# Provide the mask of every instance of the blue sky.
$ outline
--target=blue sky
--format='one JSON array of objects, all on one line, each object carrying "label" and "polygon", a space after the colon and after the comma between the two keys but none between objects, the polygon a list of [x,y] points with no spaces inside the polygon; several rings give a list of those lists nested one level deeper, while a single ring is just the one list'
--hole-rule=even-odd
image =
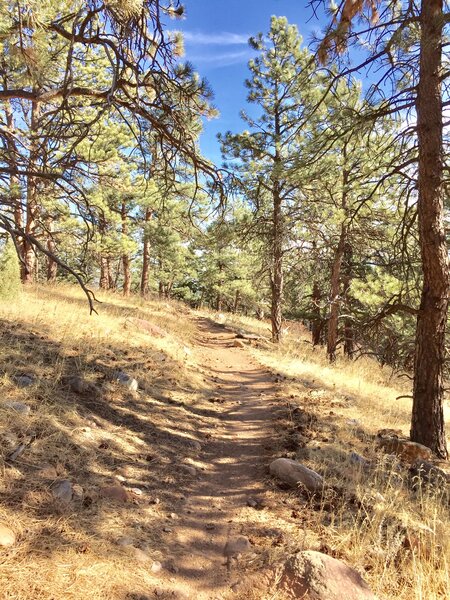
[{"label": "blue sky", "polygon": [[307,0],[196,0],[186,0],[186,19],[176,22],[176,28],[183,31],[185,42],[185,59],[193,63],[197,71],[208,80],[215,94],[214,104],[220,112],[220,117],[205,124],[205,130],[201,139],[201,151],[212,160],[220,164],[220,148],[216,138],[217,133],[229,130],[237,132],[244,128],[238,112],[245,108],[246,90],[243,83],[248,74],[247,64],[253,53],[247,42],[249,37],[259,32],[266,32],[269,28],[271,15],[286,16],[289,22],[297,25],[305,43],[310,41],[312,33],[320,30],[320,24],[312,13]]}]

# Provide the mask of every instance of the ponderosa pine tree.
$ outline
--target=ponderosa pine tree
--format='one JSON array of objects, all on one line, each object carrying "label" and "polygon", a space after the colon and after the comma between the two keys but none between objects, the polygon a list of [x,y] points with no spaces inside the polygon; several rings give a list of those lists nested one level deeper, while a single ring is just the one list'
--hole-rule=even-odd
[{"label": "ponderosa pine tree", "polygon": [[261,224],[260,230],[266,238],[271,294],[272,341],[279,342],[282,337],[282,314],[284,279],[283,263],[289,226],[289,211],[298,202],[298,150],[307,128],[313,126],[314,118],[311,108],[320,93],[321,79],[316,73],[309,52],[301,47],[301,38],[296,27],[289,24],[285,17],[272,17],[270,30],[266,37],[262,34],[250,39],[250,46],[259,53],[249,64],[251,78],[246,81],[249,102],[257,107],[259,113],[256,117],[242,111],[242,117],[251,129],[235,136],[229,132],[221,138],[224,156],[233,162],[233,167],[240,171],[240,192],[253,204],[255,213]]},{"label": "ponderosa pine tree", "polygon": [[[364,60],[365,66],[376,62],[381,75],[378,81],[374,81],[370,91],[372,97],[378,95],[383,99],[382,106],[370,117],[375,119],[379,114],[412,112],[415,123],[407,125],[416,127],[417,137],[417,206],[418,228],[423,280],[420,306],[417,312],[411,439],[430,447],[436,455],[444,458],[448,456],[446,444],[443,409],[444,385],[445,334],[448,309],[449,269],[444,226],[444,206],[443,89],[449,73],[443,69],[442,58],[448,47],[444,43],[446,28],[450,22],[450,13],[444,11],[444,0],[423,0],[417,3],[388,0],[372,0],[367,2],[346,0],[335,11],[336,15],[320,46],[319,55],[323,62],[331,52],[341,52],[355,44],[361,49],[361,40],[370,39],[370,43],[364,50],[370,49]],[[362,64],[344,68],[344,74],[360,69]],[[356,29],[357,20],[363,21],[363,34]],[[405,166],[399,164],[394,166],[397,172]]]},{"label": "ponderosa pine tree", "polygon": [[[92,128],[107,112],[134,129],[136,151],[141,144],[142,123],[148,123],[160,135],[162,154],[168,168],[176,168],[180,156],[190,161],[194,168],[214,177],[214,167],[201,157],[194,139],[184,126],[187,113],[195,118],[208,113],[210,93],[204,82],[189,66],[178,64],[179,36],[165,32],[165,19],[180,16],[183,11],[179,3],[160,0],[118,0],[113,3],[94,0],[79,4],[70,1],[38,3],[33,1],[20,3],[0,0],[0,14],[2,78],[0,82],[0,178],[2,205],[0,226],[15,237],[23,261],[24,281],[32,278],[35,250],[49,255],[48,246],[40,241],[40,230],[46,227],[40,220],[39,193],[44,183],[49,181],[58,188],[81,218],[89,218],[89,205],[86,201],[86,188],[90,187],[95,171],[78,159],[77,150]],[[86,289],[80,276],[71,271],[86,291],[92,308],[92,296]]]}]

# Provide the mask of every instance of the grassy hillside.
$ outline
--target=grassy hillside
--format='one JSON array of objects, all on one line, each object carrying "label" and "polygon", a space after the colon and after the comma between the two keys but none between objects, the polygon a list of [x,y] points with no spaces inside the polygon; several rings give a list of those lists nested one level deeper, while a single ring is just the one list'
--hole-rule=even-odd
[{"label": "grassy hillside", "polygon": [[[195,312],[175,302],[142,301],[104,294],[98,315],[89,316],[86,303],[79,288],[60,286],[25,290],[17,302],[0,304],[0,521],[16,533],[17,544],[0,552],[0,595],[3,600],[60,599],[139,599],[158,587],[158,564],[167,561],[164,530],[171,527],[171,518],[192,483],[192,469],[202,469],[198,449],[209,441],[205,432],[215,417],[207,408],[210,393],[205,372],[196,361],[197,333]],[[286,342],[276,350],[262,340],[244,349],[268,369],[277,391],[272,401],[280,408],[269,445],[271,455],[296,458],[323,475],[336,493],[317,502],[280,489],[269,477],[265,483],[274,502],[265,512],[266,521],[286,522],[286,530],[295,530],[295,544],[323,550],[358,567],[381,598],[426,600],[450,598],[449,569],[448,498],[443,491],[410,490],[406,470],[398,470],[396,462],[376,452],[376,432],[388,427],[408,433],[410,403],[407,383],[368,359],[351,364],[342,359],[332,368],[321,351],[312,349],[301,326],[290,328]],[[251,319],[230,317],[226,325],[266,334],[266,324]],[[70,480],[74,499],[66,504],[55,492],[55,481]],[[138,394],[116,379],[121,371],[138,380]],[[370,472],[350,458],[353,451],[377,465]],[[268,562],[280,557],[281,547],[263,555]],[[30,414],[20,414],[11,402],[30,406]],[[140,550],[121,542],[129,536],[138,541]],[[23,375],[33,380],[30,386],[20,387]],[[71,378],[82,376],[83,389]],[[110,497],[122,489],[125,497]]]}]

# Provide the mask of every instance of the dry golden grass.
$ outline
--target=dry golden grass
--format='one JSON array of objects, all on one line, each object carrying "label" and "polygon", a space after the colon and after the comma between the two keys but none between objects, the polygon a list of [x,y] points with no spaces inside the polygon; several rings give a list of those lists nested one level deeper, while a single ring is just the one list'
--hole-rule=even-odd
[{"label": "dry golden grass", "polygon": [[[154,560],[162,560],[162,529],[170,512],[177,505],[181,483],[189,477],[181,465],[195,460],[198,429],[202,423],[195,410],[196,399],[204,387],[200,374],[191,368],[189,357],[195,329],[187,308],[175,302],[162,303],[103,294],[98,316],[90,315],[81,291],[71,286],[26,290],[15,304],[0,304],[0,522],[5,523],[16,533],[19,542],[12,549],[1,553],[0,594],[2,600],[61,599],[132,599],[154,587],[158,580],[150,572],[148,563],[138,563],[132,549],[116,545],[118,538],[129,535]],[[41,476],[39,470],[45,466],[53,466],[59,478],[66,478],[83,487],[83,497],[66,506],[52,496],[51,489],[54,477]],[[98,497],[100,487],[114,484],[142,490],[143,496],[130,493],[130,502],[122,504]],[[125,323],[129,317],[149,320],[167,332],[165,337],[154,337]],[[137,394],[124,389],[114,378],[119,369],[138,379],[141,391]],[[85,395],[72,392],[67,379],[78,375],[94,385]],[[33,411],[24,417],[5,405],[10,401],[27,403]],[[33,374],[37,383],[23,389],[15,384],[15,376]],[[13,463],[7,460],[9,454],[22,443],[30,445]],[[152,505],[149,500],[157,498],[160,503]]]}]

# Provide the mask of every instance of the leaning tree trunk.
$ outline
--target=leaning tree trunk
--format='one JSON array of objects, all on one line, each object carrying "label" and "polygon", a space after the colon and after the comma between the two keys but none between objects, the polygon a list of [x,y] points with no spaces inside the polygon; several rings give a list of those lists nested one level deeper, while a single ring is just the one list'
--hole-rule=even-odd
[{"label": "leaning tree trunk", "polygon": [[443,410],[444,382],[443,372],[445,351],[445,330],[448,306],[449,280],[448,260],[443,221],[443,126],[441,86],[440,82],[443,35],[443,0],[421,0],[421,29],[420,66],[416,105],[419,155],[418,178],[418,215],[419,237],[423,274],[423,283],[420,308],[417,320],[414,371],[413,402],[411,429],[411,440],[429,446],[438,457],[447,458],[447,454]]},{"label": "leaning tree trunk", "polygon": [[282,305],[284,281],[283,272],[283,252],[282,248],[283,240],[282,209],[282,202],[280,188],[280,184],[276,182],[273,188],[273,212],[272,235],[272,259],[271,284],[271,313],[272,341],[278,343],[282,337]]}]

